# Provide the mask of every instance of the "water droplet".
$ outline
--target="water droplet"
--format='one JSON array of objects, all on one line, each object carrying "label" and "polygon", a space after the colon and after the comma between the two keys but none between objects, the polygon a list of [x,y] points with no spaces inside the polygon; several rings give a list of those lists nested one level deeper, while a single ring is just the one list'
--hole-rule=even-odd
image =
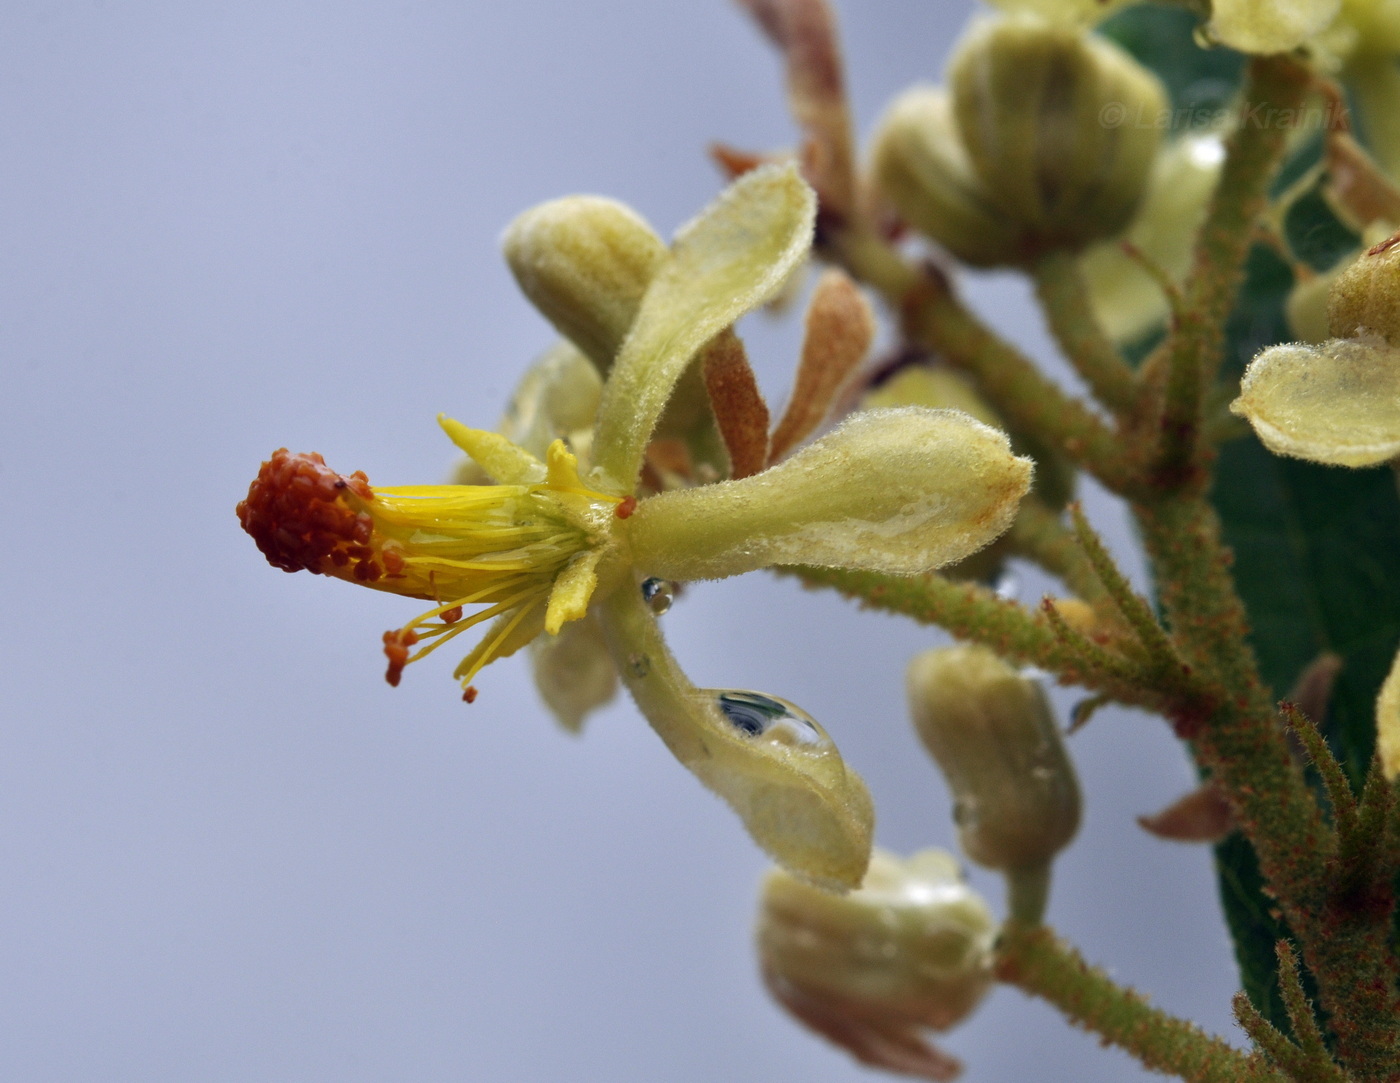
[{"label": "water droplet", "polygon": [[671,607],[675,597],[676,587],[672,581],[657,577],[651,577],[643,581],[641,585],[642,596],[649,609],[657,616],[665,614]]},{"label": "water droplet", "polygon": [[651,663],[649,656],[645,654],[633,654],[628,657],[627,664],[629,670],[634,677],[641,678],[647,676],[650,671]]},{"label": "water droplet", "polygon": [[774,743],[816,750],[823,747],[830,747],[832,742],[820,725],[806,712],[788,701],[762,693],[743,690],[725,690],[714,692],[717,704],[730,723],[743,734],[751,738],[760,738]]}]

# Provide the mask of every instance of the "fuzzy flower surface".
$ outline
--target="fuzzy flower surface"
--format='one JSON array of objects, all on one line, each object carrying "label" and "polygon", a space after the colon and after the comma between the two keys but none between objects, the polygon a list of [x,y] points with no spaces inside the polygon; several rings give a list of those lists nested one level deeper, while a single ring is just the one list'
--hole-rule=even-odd
[{"label": "fuzzy flower surface", "polygon": [[[486,632],[455,670],[469,702],[481,668],[538,640],[544,643],[543,685],[583,683],[594,700],[615,672],[676,757],[734,808],[756,841],[784,866],[811,882],[841,889],[859,884],[869,859],[873,818],[868,792],[818,723],[794,705],[762,693],[694,687],[665,645],[649,594],[654,581],[718,578],[777,564],[813,564],[912,575],[961,559],[1007,529],[1030,482],[1031,463],[1012,454],[1005,435],[961,413],[914,408],[864,412],[753,476],[649,495],[642,485],[648,445],[674,391],[698,352],[747,312],[774,296],[811,246],[816,198],[794,169],[774,166],[748,173],[681,231],[656,262],[597,396],[587,464],[558,438],[540,456],[503,435],[440,419],[442,427],[492,484],[378,488],[362,474],[338,475],[317,456],[275,452],[238,508],[239,519],[272,564],[287,571],[306,570],[429,602],[427,610],[384,637],[390,678],[467,629],[485,625]],[[536,380],[545,394],[560,380],[587,390],[567,354]]]}]

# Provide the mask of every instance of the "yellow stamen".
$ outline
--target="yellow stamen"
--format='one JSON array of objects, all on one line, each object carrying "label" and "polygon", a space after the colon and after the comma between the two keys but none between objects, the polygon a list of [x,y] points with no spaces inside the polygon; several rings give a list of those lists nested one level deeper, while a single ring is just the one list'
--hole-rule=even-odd
[{"label": "yellow stamen", "polygon": [[[286,571],[306,570],[433,602],[434,607],[384,636],[388,683],[397,684],[404,666],[425,656],[469,628],[498,617],[503,621],[458,667],[464,686],[485,664],[519,646],[510,642],[527,618],[547,602],[559,578],[578,556],[596,548],[601,539],[598,524],[610,523],[621,499],[583,486],[574,456],[558,441],[550,449],[541,481],[531,484],[474,486],[424,486],[372,489],[363,473],[342,477],[329,469],[319,455],[292,455],[282,448],[265,464],[238,509],[239,518],[270,562]],[[581,616],[587,605],[577,573],[567,575],[569,604],[556,607],[551,622]],[[463,619],[463,606],[486,607]]]}]

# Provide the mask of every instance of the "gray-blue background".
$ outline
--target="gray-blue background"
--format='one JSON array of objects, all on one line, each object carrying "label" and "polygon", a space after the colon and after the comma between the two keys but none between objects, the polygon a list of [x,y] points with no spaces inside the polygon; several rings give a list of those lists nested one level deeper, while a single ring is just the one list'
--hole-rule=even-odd
[{"label": "gray-blue background", "polygon": [[[750,949],[752,894],[764,864],[731,815],[674,763],[628,703],[609,708],[575,741],[544,717],[519,659],[492,666],[471,709],[459,702],[446,657],[412,667],[397,691],[384,685],[378,634],[415,613],[415,604],[266,566],[232,515],[260,460],[284,443],[385,484],[438,481],[452,455],[432,420],[444,409],[470,424],[492,425],[518,372],[552,335],[516,292],[496,252],[502,226],[531,202],[579,190],[617,195],[669,234],[718,190],[701,150],[712,137],[760,148],[792,143],[775,58],[727,2],[93,3],[0,6],[0,479],[4,530],[0,753],[0,1077],[18,1080],[666,1080],[867,1078],[858,1067],[790,1024],[761,994]],[[899,850],[952,842],[947,797],[904,722],[902,666],[933,635],[761,576],[694,587],[665,620],[673,646],[699,684],[757,687],[801,702],[825,723],[877,798],[880,843]],[[1211,885],[1208,852],[1150,840],[1131,821],[1188,788],[1191,772],[1160,721],[1107,711],[1073,741],[1089,798],[1084,832],[1062,863],[1051,917],[1089,955],[1171,1008],[1225,1031],[1235,978]],[[945,1043],[970,1063],[969,1080],[1138,1078],[1134,1066],[1005,988]],[[854,97],[864,127],[902,84],[935,76],[968,3],[882,0],[844,9]],[[1043,334],[1018,282],[970,281],[977,302],[1043,356]],[[769,396],[781,402],[796,346],[792,328],[745,327]],[[1095,513],[1127,544],[1121,516],[1095,499]]]}]

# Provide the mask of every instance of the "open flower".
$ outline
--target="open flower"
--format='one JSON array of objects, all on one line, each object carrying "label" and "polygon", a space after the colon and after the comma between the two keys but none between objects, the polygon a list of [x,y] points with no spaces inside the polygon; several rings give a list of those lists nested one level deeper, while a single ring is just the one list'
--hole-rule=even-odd
[{"label": "open flower", "polygon": [[758,693],[695,688],[667,650],[648,599],[654,579],[720,578],[777,563],[802,563],[916,574],[972,553],[1007,528],[1029,483],[1030,463],[1012,454],[1005,436],[961,413],[912,408],[860,414],[781,462],[751,476],[637,499],[647,448],[673,390],[694,357],[741,316],[773,295],[810,245],[816,200],[794,169],[771,167],[748,173],[685,229],[657,263],[602,388],[587,471],[560,439],[550,444],[543,460],[504,436],[442,420],[447,433],[495,484],[375,489],[362,474],[337,476],[316,456],[273,455],[238,508],[241,521],[273,564],[288,571],[304,569],[431,601],[431,608],[385,638],[390,679],[463,629],[492,620],[485,636],[456,669],[471,700],[471,680],[489,662],[585,620],[595,621],[611,661],[651,724],[677,757],[739,813],[756,841],[785,866],[813,882],[839,888],[858,884],[868,861],[873,818],[868,793],[815,720],[785,701]]}]

